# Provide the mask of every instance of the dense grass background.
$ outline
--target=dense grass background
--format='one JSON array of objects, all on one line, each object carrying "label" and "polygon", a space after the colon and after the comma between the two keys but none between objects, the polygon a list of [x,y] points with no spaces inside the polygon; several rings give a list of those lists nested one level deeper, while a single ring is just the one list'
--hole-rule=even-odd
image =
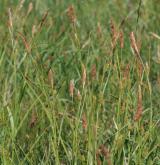
[{"label": "dense grass background", "polygon": [[[0,115],[0,164],[8,165],[13,164],[85,164],[115,164],[156,165],[160,164],[160,60],[160,18],[160,5],[159,0],[74,0],[34,0],[32,3],[33,9],[28,11],[32,1],[26,0],[23,4],[17,0],[2,0],[0,4]],[[124,31],[124,48],[121,48],[118,41],[114,50],[112,48],[112,40],[110,24],[112,19],[117,32]],[[131,50],[129,35],[132,30],[136,36],[136,39],[143,62],[144,69],[140,69],[135,53]],[[138,107],[138,94],[141,90],[143,111],[138,120],[134,120]],[[67,9],[71,9],[72,4],[74,12],[72,14],[75,18],[75,25],[71,21]],[[70,82],[74,82],[74,93],[72,98],[69,90]],[[83,85],[83,78],[85,82]]]}]

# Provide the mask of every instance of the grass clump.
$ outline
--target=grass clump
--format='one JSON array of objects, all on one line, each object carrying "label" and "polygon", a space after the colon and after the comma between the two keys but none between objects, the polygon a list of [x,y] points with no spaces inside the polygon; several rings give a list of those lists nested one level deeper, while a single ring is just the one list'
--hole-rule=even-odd
[{"label": "grass clump", "polygon": [[0,125],[1,129],[0,136],[0,164],[109,164],[138,164],[159,164],[160,160],[160,121],[159,104],[160,86],[160,45],[159,16],[158,12],[160,8],[158,1],[107,1],[103,0],[81,1],[66,0],[26,1],[13,1],[5,0],[0,2],[0,14],[1,18],[0,31],[1,35],[0,42],[0,89],[1,93],[0,98]]}]

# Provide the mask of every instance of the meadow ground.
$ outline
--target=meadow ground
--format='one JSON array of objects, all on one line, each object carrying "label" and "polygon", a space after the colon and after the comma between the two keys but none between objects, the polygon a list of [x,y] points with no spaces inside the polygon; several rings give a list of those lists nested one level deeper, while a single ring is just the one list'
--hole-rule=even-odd
[{"label": "meadow ground", "polygon": [[160,164],[160,13],[160,5],[159,0],[36,0],[32,1],[28,0],[0,0],[0,129],[0,164],[9,165],[16,164],[32,165],[36,164],[79,165],[83,164],[112,165],[156,165]]}]

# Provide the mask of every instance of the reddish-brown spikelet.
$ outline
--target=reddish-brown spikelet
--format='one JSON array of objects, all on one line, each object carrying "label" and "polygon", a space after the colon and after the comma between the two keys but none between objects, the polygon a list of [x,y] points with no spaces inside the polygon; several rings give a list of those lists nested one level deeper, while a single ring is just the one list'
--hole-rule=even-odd
[{"label": "reddish-brown spikelet", "polygon": [[101,145],[99,148],[101,153],[105,158],[107,161],[108,165],[111,165],[111,163],[109,151],[104,145]]},{"label": "reddish-brown spikelet", "polygon": [[74,80],[71,80],[69,86],[69,93],[72,98],[73,98],[74,92]]},{"label": "reddish-brown spikelet", "polygon": [[35,112],[32,112],[31,121],[30,119],[29,127],[32,128],[34,127],[37,121],[37,117]]},{"label": "reddish-brown spikelet", "polygon": [[140,52],[142,44],[142,42],[141,38],[138,38],[137,43],[137,47],[139,52]]},{"label": "reddish-brown spikelet", "polygon": [[114,49],[115,48],[116,44],[119,34],[117,34],[116,27],[112,19],[111,18],[110,25],[111,32],[112,42],[112,48]]},{"label": "reddish-brown spikelet", "polygon": [[119,35],[120,47],[123,48],[124,48],[124,35],[123,31],[120,31]]},{"label": "reddish-brown spikelet", "polygon": [[141,56],[140,55],[139,52],[136,41],[135,37],[134,32],[131,32],[130,35],[130,43],[133,50],[137,57]]},{"label": "reddish-brown spikelet", "polygon": [[73,5],[70,5],[67,10],[67,15],[71,23],[75,24],[76,22],[76,17],[75,10]]},{"label": "reddish-brown spikelet", "polygon": [[53,76],[53,72],[51,68],[48,72],[48,81],[51,87],[53,88],[54,82]]},{"label": "reddish-brown spikelet", "polygon": [[83,88],[84,88],[86,81],[87,76],[86,71],[86,69],[83,63],[82,65],[82,84]]},{"label": "reddish-brown spikelet", "polygon": [[87,119],[85,113],[82,115],[82,126],[85,131],[87,128]]},{"label": "reddish-brown spikelet", "polygon": [[25,37],[22,33],[18,32],[19,35],[22,40],[25,47],[28,53],[30,53],[31,49],[30,46],[27,41]]},{"label": "reddish-brown spikelet", "polygon": [[128,63],[126,66],[123,74],[124,80],[127,80],[129,77],[130,68],[130,64]]},{"label": "reddish-brown spikelet", "polygon": [[43,16],[40,22],[38,29],[38,31],[41,31],[43,25],[48,15],[48,11],[46,11],[43,15]]},{"label": "reddish-brown spikelet", "polygon": [[99,157],[100,157],[100,153],[99,148],[96,153],[96,157],[97,165],[101,165],[101,161]]},{"label": "reddish-brown spikelet", "polygon": [[92,80],[96,79],[96,66],[97,65],[93,64],[91,70],[91,76]]},{"label": "reddish-brown spikelet", "polygon": [[135,121],[139,121],[142,115],[143,108],[142,105],[142,99],[141,86],[139,85],[138,91],[137,104],[137,110],[135,115],[134,118]]},{"label": "reddish-brown spikelet", "polygon": [[116,30],[115,25],[112,19],[110,20],[110,24],[111,34],[112,38],[115,37],[116,33]]},{"label": "reddish-brown spikelet", "polygon": [[138,74],[141,79],[143,72],[143,65],[140,63],[136,64],[138,65]]}]

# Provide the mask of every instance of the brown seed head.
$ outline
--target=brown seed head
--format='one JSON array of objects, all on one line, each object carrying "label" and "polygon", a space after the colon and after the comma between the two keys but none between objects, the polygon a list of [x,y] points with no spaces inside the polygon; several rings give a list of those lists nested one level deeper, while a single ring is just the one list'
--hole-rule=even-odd
[{"label": "brown seed head", "polygon": [[97,36],[100,38],[102,35],[102,29],[100,23],[101,22],[98,22],[97,27]]},{"label": "brown seed head", "polygon": [[87,77],[86,73],[86,69],[83,63],[82,66],[82,84],[83,88],[84,88],[86,81],[86,77]]},{"label": "brown seed head", "polygon": [[110,20],[110,24],[111,34],[112,38],[115,37],[116,33],[116,28],[114,23],[112,19]]},{"label": "brown seed head", "polygon": [[48,11],[46,11],[43,15],[38,28],[38,31],[41,31],[42,27],[44,24],[46,20],[48,15]]},{"label": "brown seed head", "polygon": [[108,163],[108,165],[111,165],[111,163],[109,151],[104,145],[101,145],[99,148],[102,155],[104,156]]},{"label": "brown seed head", "polygon": [[124,48],[124,35],[123,31],[120,31],[119,35],[120,45],[121,48]]},{"label": "brown seed head", "polygon": [[73,98],[74,92],[74,80],[71,80],[70,82],[69,89],[69,93],[72,98]]},{"label": "brown seed head", "polygon": [[8,11],[8,15],[9,19],[8,22],[8,26],[11,28],[13,28],[12,15],[11,8],[9,8]]},{"label": "brown seed head", "polygon": [[135,121],[139,121],[142,115],[143,108],[142,105],[142,97],[141,86],[139,85],[138,93],[137,102],[137,110],[135,115],[134,118]]},{"label": "brown seed head", "polygon": [[143,72],[143,65],[140,63],[138,63],[138,74],[141,79]]},{"label": "brown seed head", "polygon": [[99,148],[96,152],[96,157],[97,165],[101,165],[100,155],[100,151]]},{"label": "brown seed head", "polygon": [[87,128],[87,119],[85,113],[82,115],[82,126],[85,131]]},{"label": "brown seed head", "polygon": [[21,0],[19,4],[19,6],[18,10],[21,10],[24,4],[25,0]]},{"label": "brown seed head", "polygon": [[30,128],[33,128],[35,125],[37,121],[37,116],[35,112],[32,112],[32,114],[31,119],[29,124]]},{"label": "brown seed head", "polygon": [[136,56],[140,56],[139,52],[136,41],[135,37],[134,32],[131,32],[130,35],[130,40],[131,46],[133,50],[136,55]]},{"label": "brown seed head", "polygon": [[110,25],[111,32],[112,42],[112,49],[114,49],[116,45],[117,40],[119,36],[119,35],[116,30],[116,27],[112,19],[111,18]]},{"label": "brown seed head", "polygon": [[76,22],[76,17],[75,10],[73,5],[70,5],[67,10],[67,15],[71,23],[75,24]]},{"label": "brown seed head", "polygon": [[97,65],[93,64],[91,70],[91,74],[92,80],[96,79],[96,66]]},{"label": "brown seed head", "polygon": [[28,15],[29,15],[33,9],[33,3],[31,1],[28,6],[27,16]]},{"label": "brown seed head", "polygon": [[28,42],[27,41],[26,37],[22,34],[23,33],[18,32],[19,36],[22,40],[27,52],[30,53],[31,52],[31,48]]},{"label": "brown seed head", "polygon": [[35,25],[33,25],[32,28],[32,37],[34,37],[35,33],[36,35],[37,30]]},{"label": "brown seed head", "polygon": [[127,80],[129,77],[130,68],[130,64],[128,63],[126,66],[123,74],[124,80]]},{"label": "brown seed head", "polygon": [[54,83],[53,72],[51,68],[48,73],[48,81],[51,87],[53,88]]},{"label": "brown seed head", "polygon": [[79,100],[83,99],[82,98],[80,91],[78,89],[77,94],[77,99]]}]

